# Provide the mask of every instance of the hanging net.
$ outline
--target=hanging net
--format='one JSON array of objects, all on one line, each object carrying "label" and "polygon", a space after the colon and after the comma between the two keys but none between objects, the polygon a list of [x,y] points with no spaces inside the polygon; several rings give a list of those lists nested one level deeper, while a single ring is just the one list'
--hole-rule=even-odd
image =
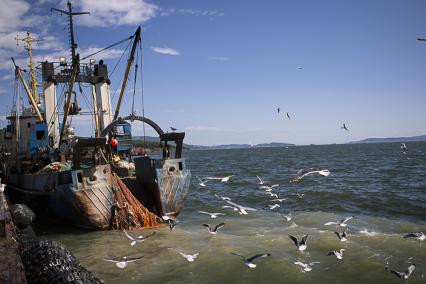
[{"label": "hanging net", "polygon": [[112,226],[113,229],[121,230],[124,229],[130,230],[134,229],[162,227],[164,225],[161,219],[152,213],[137,200],[133,195],[128,188],[114,172],[112,178],[112,183],[115,190],[115,197],[116,203]]}]

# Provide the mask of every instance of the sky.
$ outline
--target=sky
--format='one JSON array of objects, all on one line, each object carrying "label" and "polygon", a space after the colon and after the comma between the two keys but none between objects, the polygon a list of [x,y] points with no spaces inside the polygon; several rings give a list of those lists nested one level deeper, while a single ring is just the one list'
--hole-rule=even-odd
[{"label": "sky", "polygon": [[[75,38],[79,53],[83,56],[132,35],[139,24],[142,28],[142,75],[138,74],[135,90],[135,110],[142,116],[142,96],[143,92],[145,116],[155,121],[166,131],[172,126],[186,132],[185,143],[203,145],[281,142],[300,144],[319,144],[344,143],[371,137],[392,137],[426,135],[426,42],[416,41],[418,37],[426,37],[426,1],[420,0],[322,0],[216,1],[72,0],[75,11],[91,11],[91,16],[83,15],[75,18]],[[67,27],[67,19],[49,8],[66,9],[66,1],[40,0],[1,0],[0,5],[0,99],[0,126],[4,126],[16,93],[13,70],[10,57],[14,56],[21,67],[25,68],[27,56],[22,44],[16,46],[15,35],[24,36],[27,29],[42,41],[33,46],[37,62],[69,55]],[[104,60],[111,70],[120,61],[111,78],[111,92],[113,107],[117,101],[116,91],[120,88],[125,60],[118,61],[127,48],[126,42],[95,57]],[[80,115],[71,120],[79,135],[92,135],[93,125],[90,116]],[[134,80],[131,74],[121,114],[125,116],[131,112]],[[138,122],[133,125],[136,136],[142,133],[142,123]],[[147,135],[155,135],[154,131],[147,126]],[[340,129],[344,122],[350,131]],[[291,120],[285,116],[288,111]]]}]

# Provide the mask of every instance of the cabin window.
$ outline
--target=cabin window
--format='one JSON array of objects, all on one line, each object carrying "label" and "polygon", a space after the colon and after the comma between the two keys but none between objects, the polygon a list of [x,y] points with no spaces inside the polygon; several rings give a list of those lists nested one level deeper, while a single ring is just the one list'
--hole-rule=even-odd
[{"label": "cabin window", "polygon": [[125,125],[123,126],[124,134],[131,134],[131,126],[129,125]]},{"label": "cabin window", "polygon": [[45,135],[45,131],[43,130],[38,130],[40,131],[36,131],[36,138],[37,140],[41,140],[44,139]]},{"label": "cabin window", "polygon": [[178,163],[179,167],[179,170],[182,171],[183,169],[183,163],[181,162]]},{"label": "cabin window", "polygon": [[123,136],[125,134],[124,127],[123,125],[118,125],[120,126],[116,126],[116,135],[119,136]]}]

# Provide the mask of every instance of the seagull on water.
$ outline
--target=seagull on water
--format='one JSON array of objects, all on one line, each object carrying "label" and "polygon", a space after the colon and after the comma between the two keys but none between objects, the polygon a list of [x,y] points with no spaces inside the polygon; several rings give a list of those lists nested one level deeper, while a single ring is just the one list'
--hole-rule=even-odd
[{"label": "seagull on water", "polygon": [[304,251],[307,247],[306,243],[308,235],[305,235],[299,242],[298,239],[296,237],[289,235],[289,238],[292,239],[296,246],[298,247],[299,251]]},{"label": "seagull on water", "polygon": [[203,187],[206,187],[206,184],[204,184],[208,182],[208,180],[204,181],[202,181],[197,175],[196,177],[199,181],[200,182],[199,185]]},{"label": "seagull on water", "polygon": [[294,210],[292,211],[287,214],[281,214],[281,218],[282,216],[285,220],[286,219],[287,222],[291,221],[292,217],[292,214],[296,211]]},{"label": "seagull on water", "polygon": [[210,234],[215,235],[217,234],[217,230],[225,225],[225,223],[223,222],[217,225],[213,228],[209,225],[211,224],[203,224],[202,226],[206,227],[208,230]]},{"label": "seagull on water", "polygon": [[144,257],[145,256],[135,257],[128,257],[124,256],[120,258],[104,258],[105,261],[107,261],[115,263],[118,268],[123,269],[127,267],[128,263],[137,261]]},{"label": "seagull on water", "polygon": [[302,199],[305,194],[301,193],[297,193],[298,197]]},{"label": "seagull on water", "polygon": [[349,130],[344,122],[341,128],[342,129],[347,130],[345,131],[349,131]]},{"label": "seagull on water", "polygon": [[332,222],[328,222],[324,224],[326,226],[331,225],[335,225],[343,227],[345,227],[348,225],[345,223],[352,219],[356,217],[354,216],[344,217],[341,221]]},{"label": "seagull on water", "polygon": [[341,233],[340,233],[336,231],[337,232],[334,232],[337,236],[341,242],[346,242],[347,240],[346,236],[347,237],[346,231],[344,231]]},{"label": "seagull on water", "polygon": [[301,268],[301,272],[306,273],[304,272],[308,272],[312,270],[312,266],[315,264],[319,264],[321,262],[315,262],[305,263],[298,261],[296,262],[294,262],[294,264],[300,266]]},{"label": "seagull on water", "polygon": [[123,230],[124,233],[131,241],[130,245],[133,246],[137,244],[138,243],[142,242],[151,237],[155,235],[156,234],[155,230],[151,235],[145,236],[140,236],[134,237],[129,234],[128,233],[127,231]]},{"label": "seagull on water", "polygon": [[212,213],[204,211],[197,211],[198,213],[210,215],[211,218],[214,219],[218,217],[216,216],[223,216],[227,214],[221,213]]},{"label": "seagull on water", "polygon": [[183,256],[188,262],[194,262],[194,261],[199,255],[199,253],[191,254],[186,254],[180,251],[179,250],[179,254]]},{"label": "seagull on water", "polygon": [[310,174],[317,173],[323,176],[328,176],[330,175],[330,171],[327,169],[309,168],[305,168],[307,169],[300,169],[297,173],[297,175],[293,177],[290,181],[291,182],[296,182],[300,180],[304,177]]},{"label": "seagull on water", "polygon": [[239,212],[240,215],[246,215],[248,214],[247,211],[257,211],[257,210],[253,208],[247,207],[242,206],[227,200],[226,201],[226,202],[235,208],[237,208]]},{"label": "seagull on water", "polygon": [[259,189],[265,189],[266,192],[268,192],[272,191],[274,187],[278,187],[279,185],[280,184],[275,184],[270,186],[266,186],[264,185],[259,187]]},{"label": "seagull on water", "polygon": [[337,259],[343,259],[343,253],[345,250],[346,249],[341,249],[338,251],[331,251],[327,254],[328,255],[326,256],[335,255]]},{"label": "seagull on water", "polygon": [[404,236],[402,237],[405,238],[409,238],[413,237],[420,241],[422,241],[426,240],[426,235],[422,232],[419,232],[415,233],[411,233]]},{"label": "seagull on water", "polygon": [[169,215],[165,215],[163,216],[162,217],[162,218],[165,222],[169,224],[169,226],[170,232],[179,222],[179,221],[176,217]]},{"label": "seagull on water", "polygon": [[255,268],[257,265],[253,263],[256,259],[261,258],[267,257],[272,255],[270,253],[258,254],[251,257],[247,258],[246,257],[242,255],[237,253],[231,252],[231,254],[238,256],[242,258],[245,264],[246,265],[251,268]]},{"label": "seagull on water", "polygon": [[402,279],[407,280],[411,275],[414,270],[415,270],[416,266],[414,263],[410,265],[405,272],[400,272],[395,270],[391,270],[389,271],[387,266],[386,265],[385,270],[391,272],[389,273],[393,273],[396,276]]}]

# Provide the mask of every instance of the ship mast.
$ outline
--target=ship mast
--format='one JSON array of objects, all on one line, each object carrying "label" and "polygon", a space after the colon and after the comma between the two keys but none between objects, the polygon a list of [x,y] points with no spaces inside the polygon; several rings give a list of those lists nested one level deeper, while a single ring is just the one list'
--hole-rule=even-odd
[{"label": "ship mast", "polygon": [[74,64],[76,60],[76,52],[77,44],[76,44],[74,39],[73,22],[73,16],[78,15],[82,15],[86,14],[90,15],[90,12],[74,12],[73,13],[71,4],[69,0],[67,3],[68,9],[68,11],[66,11],[54,8],[51,8],[51,11],[57,11],[61,13],[61,15],[64,14],[68,15],[69,19],[69,27],[70,45],[71,51],[72,63]]},{"label": "ship mast", "polygon": [[76,52],[77,45],[74,40],[73,21],[73,16],[78,15],[90,14],[90,12],[73,12],[71,2],[67,1],[68,11],[66,11],[54,8],[51,8],[51,11],[57,11],[61,13],[61,15],[64,14],[68,15],[69,19],[69,30],[72,65],[72,73],[70,78],[69,87],[64,110],[63,120],[60,131],[59,148],[62,143],[64,132],[66,126],[67,118],[70,108],[70,101],[73,90],[73,86],[75,82],[77,75],[79,72],[80,63],[79,56]]},{"label": "ship mast", "polygon": [[28,52],[29,62],[28,66],[30,71],[30,78],[31,94],[33,99],[36,103],[40,103],[39,102],[37,95],[37,82],[35,69],[35,65],[33,60],[32,49],[32,43],[35,43],[41,41],[37,39],[32,37],[31,36],[29,31],[27,31],[27,36],[21,39],[18,34],[15,38],[16,42],[17,42],[16,45],[19,45],[19,41],[23,41],[25,43],[24,47]]}]

